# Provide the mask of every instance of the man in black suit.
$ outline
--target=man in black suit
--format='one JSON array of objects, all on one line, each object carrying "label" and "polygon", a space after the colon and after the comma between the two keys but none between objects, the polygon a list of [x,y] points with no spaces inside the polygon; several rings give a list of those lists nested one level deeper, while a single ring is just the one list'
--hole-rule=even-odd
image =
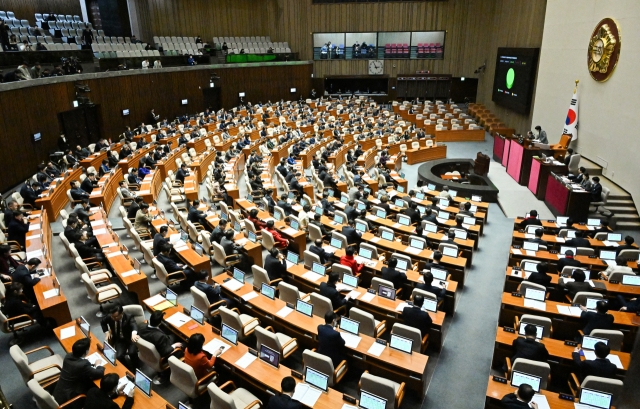
[{"label": "man in black suit", "polygon": [[226,308],[232,308],[236,305],[232,300],[222,296],[221,286],[215,283],[212,285],[208,284],[207,282],[209,275],[205,271],[201,271],[197,273],[198,280],[194,283],[195,288],[203,292],[207,297],[209,304],[213,304],[224,300]]},{"label": "man in black suit", "polygon": [[276,279],[283,279],[286,273],[287,267],[286,260],[284,256],[277,248],[273,247],[269,252],[265,260],[264,267],[268,274],[270,280],[272,281]]},{"label": "man in black suit", "polygon": [[600,202],[602,199],[602,186],[600,183],[600,178],[596,176],[592,178],[593,183],[590,192],[590,198],[591,202]]},{"label": "man in black suit", "polygon": [[289,216],[294,213],[294,211],[292,205],[287,202],[288,197],[286,193],[283,193],[277,203],[277,206],[282,208],[283,209],[285,213],[283,216]]},{"label": "man in black suit", "polygon": [[67,354],[64,359],[60,376],[54,391],[53,396],[57,402],[64,403],[80,394],[84,394],[94,386],[94,380],[102,378],[104,374],[104,366],[99,365],[104,362],[100,360],[93,366],[89,361],[85,359],[90,349],[91,341],[87,338],[76,340],[72,347],[72,352]]},{"label": "man in black suit", "polygon": [[616,257],[619,255],[622,250],[629,249],[636,249],[638,248],[633,246],[635,241],[633,237],[628,235],[624,238],[625,244],[616,248]]},{"label": "man in black suit", "polygon": [[422,295],[415,295],[413,299],[413,305],[405,307],[402,312],[403,323],[420,330],[422,338],[429,332],[432,322],[430,315],[426,311],[422,310],[424,299]]},{"label": "man in black suit", "polygon": [[596,356],[596,360],[581,360],[580,353],[581,350],[578,346],[571,355],[576,365],[580,371],[583,379],[588,376],[594,376],[608,378],[616,378],[617,366],[606,358],[610,353],[610,347],[603,342],[597,342],[594,347],[594,351]]},{"label": "man in black suit", "polygon": [[[170,257],[170,253],[172,248],[172,244],[166,244],[161,247],[161,253],[156,257],[159,262],[163,265],[168,274],[178,271],[182,271],[186,278],[186,283],[193,283],[195,280],[195,275],[193,270],[187,266],[183,264],[178,264]],[[177,274],[176,277],[180,277]]]},{"label": "man in black suit", "polygon": [[532,402],[535,392],[531,385],[525,383],[521,383],[518,389],[515,393],[510,393],[504,396],[501,400],[502,409],[538,409],[537,403]]},{"label": "man in black suit", "polygon": [[543,262],[536,265],[536,272],[532,272],[527,280],[530,282],[537,284],[542,285],[546,287],[550,286],[552,277],[547,274],[549,268],[547,262]]},{"label": "man in black suit", "polygon": [[180,185],[184,185],[185,177],[190,175],[186,164],[182,163],[179,170],[176,173],[175,178],[182,184]]},{"label": "man in black suit", "polygon": [[441,241],[441,244],[447,244],[456,245],[457,247],[457,243],[455,241],[455,231],[452,229],[450,229],[447,233],[447,237],[446,239]]},{"label": "man in black suit", "polygon": [[38,198],[38,197],[41,192],[41,188],[39,188],[37,192],[36,189],[38,185],[37,183],[32,183],[31,179],[28,179],[21,188],[19,194],[23,198],[23,202],[30,205],[34,208],[36,208],[35,202]]},{"label": "man in black suit", "polygon": [[330,358],[333,362],[334,368],[338,366],[343,359],[343,350],[345,342],[339,332],[334,329],[336,326],[336,314],[332,311],[327,311],[325,314],[325,325],[319,325],[317,329],[318,335],[318,347],[317,352]]},{"label": "man in black suit", "polygon": [[78,163],[78,161],[74,155],[73,155],[71,150],[70,149],[65,152],[65,156],[64,157],[69,167],[71,167]]},{"label": "man in black suit", "polygon": [[168,226],[162,226],[156,234],[153,239],[153,253],[155,257],[160,254],[162,246],[169,243],[169,240],[167,239],[168,231]]},{"label": "man in black suit", "polygon": [[339,273],[330,272],[328,276],[328,281],[320,284],[320,295],[321,295],[327,298],[331,301],[333,310],[335,310],[347,304],[349,298],[344,296],[337,290],[336,285],[339,279]]},{"label": "man in black suit", "polygon": [[81,182],[80,188],[90,195],[92,192],[96,184],[97,184],[96,179],[95,173],[89,173],[85,179]]},{"label": "man in black suit", "polygon": [[33,278],[32,276],[36,271],[37,267],[41,264],[41,260],[37,258],[30,258],[26,264],[18,266],[11,276],[13,282],[17,282],[23,285],[23,292],[30,302],[37,305],[37,301],[34,290],[34,286],[40,281],[40,277]]},{"label": "man in black suit", "polygon": [[437,268],[442,268],[441,261],[443,254],[439,251],[434,251],[433,255],[433,259],[431,262],[427,262],[425,265],[424,269],[429,270],[433,267],[435,266]]},{"label": "man in black suit", "polygon": [[361,238],[362,234],[355,229],[355,222],[353,219],[349,219],[348,224],[342,227],[341,233],[346,237],[348,245],[359,245],[362,239]]},{"label": "man in black suit", "polygon": [[567,282],[563,279],[560,280],[561,287],[565,287],[568,291],[569,297],[573,299],[578,292],[587,292],[592,291],[592,286],[586,281],[586,275],[584,271],[585,270],[575,269],[572,273],[571,277],[574,281]]},{"label": "man in black suit", "polygon": [[417,208],[417,204],[413,201],[409,201],[409,206],[408,208],[404,210],[404,214],[409,217],[411,218],[411,222],[412,224],[416,224],[420,223],[421,217],[419,210]]},{"label": "man in black suit", "polygon": [[144,202],[143,198],[139,196],[137,196],[134,200],[129,207],[127,211],[127,218],[130,219],[135,219],[137,213],[140,208],[140,204]]},{"label": "man in black suit", "polygon": [[344,212],[346,215],[348,220],[352,220],[351,219],[355,220],[360,214],[360,212],[356,209],[354,200],[349,200],[347,206],[346,204]]},{"label": "man in black suit", "polygon": [[[119,378],[118,374],[110,373],[103,377],[100,382],[100,388],[94,387],[87,392],[84,407],[94,409],[120,409],[120,406],[113,401],[116,397],[123,394],[122,390],[118,390],[118,386]],[[131,388],[121,409],[129,409],[133,408],[135,388]]]},{"label": "man in black suit", "polygon": [[520,229],[525,230],[527,226],[531,225],[535,225],[542,226],[542,222],[537,218],[538,214],[536,210],[531,210],[529,214],[529,217],[525,218],[520,224]]},{"label": "man in black suit", "polygon": [[23,213],[19,211],[14,211],[13,216],[10,220],[6,220],[8,232],[7,236],[7,240],[12,241],[16,241],[24,250],[26,241],[26,234],[29,230],[29,223],[25,223]]},{"label": "man in black suit", "polygon": [[321,206],[322,207],[324,211],[324,215],[331,217],[334,214],[335,210],[334,206],[331,203],[328,199],[328,194],[326,191],[322,193]]},{"label": "man in black suit", "polygon": [[565,257],[558,260],[557,269],[559,274],[562,272],[563,268],[567,266],[578,267],[582,267],[582,263],[574,258],[574,252],[571,250],[567,250],[565,253]]},{"label": "man in black suit", "polygon": [[532,324],[526,324],[524,329],[525,333],[525,338],[519,337],[514,340],[512,346],[514,353],[511,359],[512,364],[518,358],[528,359],[542,362],[546,362],[549,358],[549,354],[544,344],[536,341],[537,327]]},{"label": "man in black suit", "polygon": [[222,218],[219,222],[218,226],[215,227],[212,231],[210,236],[210,240],[212,243],[216,241],[219,245],[224,235],[228,221]]},{"label": "man in black suit", "polygon": [[433,274],[429,271],[425,271],[422,275],[424,283],[418,283],[415,287],[421,290],[426,291],[435,295],[439,301],[443,299],[446,293],[446,288],[441,287],[432,285],[434,279]]},{"label": "man in black suit", "polygon": [[315,254],[319,256],[321,265],[322,264],[326,264],[330,260],[333,253],[327,252],[322,246],[322,240],[320,239],[316,239],[309,249],[310,252]]},{"label": "man in black suit", "polygon": [[433,213],[431,207],[426,207],[425,211],[422,217],[422,221],[423,220],[430,222],[434,224],[437,224],[437,215]]},{"label": "man in black suit", "polygon": [[101,320],[100,324],[105,336],[105,341],[116,349],[116,359],[126,363],[126,357],[131,361],[128,366],[130,370],[135,370],[139,363],[135,342],[139,339],[138,333],[138,327],[134,316],[124,313],[123,306],[118,304],[111,309],[110,314],[106,316]]},{"label": "man in black suit", "polygon": [[585,306],[579,306],[582,311],[580,318],[580,321],[584,324],[583,333],[586,335],[590,335],[592,330],[597,329],[603,329],[607,330],[613,328],[614,316],[608,313],[608,305],[606,301],[598,301],[596,304],[596,312],[588,311]]},{"label": "man in black suit", "polygon": [[392,282],[396,290],[401,289],[403,285],[407,283],[407,278],[406,273],[401,272],[396,269],[397,264],[398,260],[395,258],[391,258],[389,261],[387,266],[382,268],[381,272],[382,276],[382,279]]},{"label": "man in black suit", "polygon": [[70,193],[74,201],[75,200],[88,200],[90,195],[86,191],[82,189],[79,182],[77,181],[73,181],[72,183],[71,181],[71,186]]},{"label": "man in black suit", "polygon": [[302,409],[304,408],[303,404],[299,402],[292,399],[296,386],[296,382],[294,378],[290,376],[282,378],[281,384],[281,388],[282,392],[280,395],[275,395],[270,398],[268,405],[266,409]]},{"label": "man in black suit", "polygon": [[[182,350],[183,345],[179,342],[173,342],[170,336],[163,332],[160,327],[165,313],[164,311],[154,311],[150,316],[147,326],[143,327],[138,334],[144,340],[154,345],[157,351],[162,358],[166,358],[172,355],[180,358],[183,354]],[[169,371],[165,371],[162,375],[160,379],[154,379],[153,383],[157,385],[168,382]]]},{"label": "man in black suit", "polygon": [[543,234],[544,232],[542,228],[538,228],[540,229],[536,229],[534,233],[535,234],[535,238],[527,241],[531,242],[536,243],[543,246],[548,246],[547,242],[543,240],[542,239]]},{"label": "man in black suit", "polygon": [[197,223],[203,226],[207,226],[206,219],[206,214],[199,209],[200,203],[198,199],[195,199],[192,203],[188,210],[188,221],[193,223]]},{"label": "man in black suit", "polygon": [[588,239],[584,238],[584,235],[582,231],[576,229],[575,234],[575,238],[566,241],[565,246],[578,247],[590,247],[590,243]]}]

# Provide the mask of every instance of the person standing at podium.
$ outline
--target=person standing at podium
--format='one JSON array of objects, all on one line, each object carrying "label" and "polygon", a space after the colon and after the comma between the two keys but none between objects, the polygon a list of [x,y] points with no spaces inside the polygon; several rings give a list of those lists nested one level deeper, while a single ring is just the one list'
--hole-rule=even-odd
[{"label": "person standing at podium", "polygon": [[535,127],[535,129],[538,133],[536,140],[538,142],[544,144],[548,144],[548,140],[547,136],[546,131],[542,130],[541,125],[540,127],[539,125]]}]

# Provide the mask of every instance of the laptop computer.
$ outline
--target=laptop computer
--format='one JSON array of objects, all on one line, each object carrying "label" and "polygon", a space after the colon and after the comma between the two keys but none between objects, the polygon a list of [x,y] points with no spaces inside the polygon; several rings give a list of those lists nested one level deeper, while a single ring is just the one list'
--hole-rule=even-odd
[{"label": "laptop computer", "polygon": [[295,306],[295,310],[301,313],[310,317],[312,316],[313,309],[313,305],[311,304],[298,299]]},{"label": "laptop computer", "polygon": [[577,251],[576,247],[562,246],[560,248],[559,254],[561,255],[565,255],[566,251],[567,251],[571,250],[575,256]]},{"label": "laptop computer", "polygon": [[344,219],[342,215],[336,214],[335,213],[333,221],[330,223],[333,225],[342,224],[344,223]]},{"label": "laptop computer", "polygon": [[199,256],[201,257],[203,256],[204,250],[202,246],[200,244],[194,243],[194,249]]},{"label": "laptop computer", "polygon": [[372,250],[371,250],[367,248],[363,248],[361,247],[358,252],[358,254],[359,256],[369,260],[373,259],[372,258]]},{"label": "laptop computer", "polygon": [[533,388],[536,393],[540,392],[541,377],[540,377],[522,372],[518,371],[512,371],[511,386],[518,387],[523,383],[528,384]]},{"label": "laptop computer", "polygon": [[250,241],[253,243],[256,243],[257,241],[257,236],[251,231],[246,232],[249,234],[247,236],[249,240]]},{"label": "laptop computer", "polygon": [[238,341],[238,331],[225,324],[222,324],[221,333],[221,337],[234,345],[237,345]]},{"label": "laptop computer", "polygon": [[288,251],[286,256],[286,260],[287,268],[290,268],[298,264],[299,260],[299,255],[296,253],[292,251]]},{"label": "laptop computer", "polygon": [[379,218],[386,218],[386,211],[381,209],[378,209],[376,212],[376,216]]},{"label": "laptop computer", "polygon": [[90,327],[91,327],[88,321],[82,316],[79,319],[79,324],[81,331],[84,335],[85,337],[89,338],[91,337],[90,332]]},{"label": "laptop computer", "polygon": [[[397,187],[397,191],[400,193],[404,193],[405,191],[404,187],[399,185]],[[404,176],[401,177],[404,179]]]},{"label": "laptop computer", "polygon": [[612,400],[612,394],[608,393],[587,388],[582,388],[579,401],[581,406],[582,405],[589,408],[606,409],[610,409]]},{"label": "laptop computer", "polygon": [[273,300],[275,299],[275,295],[276,289],[273,287],[265,283],[262,283],[260,293],[265,296]]},{"label": "laptop computer", "polygon": [[408,268],[408,264],[409,264],[406,260],[398,258],[397,261],[396,269],[399,270],[406,271]]},{"label": "laptop computer", "polygon": [[426,311],[431,311],[429,312],[437,313],[437,309],[438,305],[437,300],[436,300],[429,298],[424,298],[422,309]]},{"label": "laptop computer", "polygon": [[388,287],[383,285],[379,285],[378,290],[378,295],[381,297],[386,298],[391,300],[395,300],[396,296],[396,290],[393,288]]},{"label": "laptop computer", "polygon": [[166,290],[165,299],[175,306],[177,305],[177,299],[178,297],[176,293],[169,289]]},{"label": "laptop computer", "polygon": [[599,219],[589,218],[587,221],[587,225],[590,226],[600,226],[601,222],[601,220]]},{"label": "laptop computer", "polygon": [[305,369],[305,377],[304,379],[306,383],[324,392],[328,392],[328,383],[329,377],[325,374],[312,368],[308,366]]},{"label": "laptop computer", "polygon": [[340,201],[345,204],[348,204],[349,198],[348,200],[348,196],[344,195],[341,195]]},{"label": "laptop computer", "polygon": [[438,206],[442,208],[444,208],[448,207],[450,203],[448,199],[440,199],[438,203]]},{"label": "laptop computer", "polygon": [[446,270],[433,267],[431,267],[430,271],[435,279],[440,280],[446,280],[448,275],[448,271]]},{"label": "laptop computer", "polygon": [[389,347],[410,354],[412,353],[412,346],[413,340],[395,334],[391,334],[390,338]]},{"label": "laptop computer", "polygon": [[329,246],[333,248],[330,250],[334,252],[342,248],[343,243],[340,239],[333,237],[332,237],[330,241],[330,245]]},{"label": "laptop computer", "polygon": [[417,192],[415,198],[416,196],[416,199],[420,200],[424,200],[425,196],[426,195],[422,192]]},{"label": "laptop computer", "polygon": [[283,218],[283,216],[280,211],[276,210],[274,210],[274,214],[273,212],[274,217],[277,221],[281,221]]},{"label": "laptop computer", "polygon": [[347,273],[343,273],[342,283],[350,287],[355,288],[358,286],[358,279],[357,277]]},{"label": "laptop computer", "polygon": [[280,356],[279,352],[272,349],[268,347],[264,344],[261,344],[259,352],[259,359],[276,368],[280,367],[279,366],[279,362]]},{"label": "laptop computer", "polygon": [[107,361],[111,363],[112,365],[116,366],[116,351],[110,344],[105,341],[103,345],[103,354]]},{"label": "laptop computer", "polygon": [[244,284],[245,282],[245,273],[240,270],[236,268],[234,268],[233,273],[233,278],[238,281]]},{"label": "laptop computer", "polygon": [[355,222],[355,227],[356,231],[363,233],[367,231],[368,226],[365,223],[358,221]]},{"label": "laptop computer", "polygon": [[450,215],[450,213],[442,211],[439,211],[438,214],[438,218],[445,219],[443,220],[448,220]]},{"label": "laptop computer", "polygon": [[434,191],[436,190],[436,186],[433,184],[428,184],[427,186],[428,190]]},{"label": "laptop computer", "polygon": [[399,198],[397,198],[394,202],[394,204],[395,206],[403,208],[405,205],[405,201]]},{"label": "laptop computer", "polygon": [[199,324],[203,326],[205,318],[203,311],[192,305],[190,311],[190,317]]},{"label": "laptop computer", "polygon": [[326,273],[326,267],[321,264],[314,262],[312,266],[312,270],[313,272],[322,276],[324,276]]},{"label": "laptop computer", "polygon": [[425,223],[424,230],[425,231],[432,233],[436,233],[437,231],[437,226],[433,224],[429,223]]},{"label": "laptop computer", "polygon": [[455,238],[463,240],[466,240],[468,236],[468,232],[460,229],[456,229],[455,231],[454,229]]},{"label": "laptop computer", "polygon": [[386,231],[382,231],[381,236],[381,238],[389,241],[393,241],[394,239],[394,235],[392,232]]},{"label": "laptop computer", "polygon": [[621,284],[625,285],[640,286],[640,276],[632,275],[623,275]]},{"label": "laptop computer", "polygon": [[616,255],[617,257],[616,251],[606,250],[600,250],[599,256],[601,260],[602,260],[608,265],[617,265],[616,260]]},{"label": "laptop computer", "polygon": [[455,190],[450,189],[449,192],[449,193],[452,198],[457,196],[457,191]]},{"label": "laptop computer", "polygon": [[597,302],[599,301],[603,301],[603,299],[601,298],[586,298],[585,308],[586,306],[587,310],[595,311],[597,306]]},{"label": "laptop computer", "polygon": [[378,396],[362,390],[360,394],[359,408],[364,409],[382,409],[386,408],[387,400],[383,398]]},{"label": "laptop computer", "polygon": [[472,195],[471,200],[477,202],[481,202],[482,200],[482,196],[474,195]]},{"label": "laptop computer", "polygon": [[340,319],[339,328],[345,331],[357,336],[359,332],[359,328],[360,322],[345,317],[341,317]]},{"label": "laptop computer", "polygon": [[560,216],[556,218],[556,223],[559,227],[563,227],[566,226],[567,220],[570,218],[565,216],[564,216]]}]

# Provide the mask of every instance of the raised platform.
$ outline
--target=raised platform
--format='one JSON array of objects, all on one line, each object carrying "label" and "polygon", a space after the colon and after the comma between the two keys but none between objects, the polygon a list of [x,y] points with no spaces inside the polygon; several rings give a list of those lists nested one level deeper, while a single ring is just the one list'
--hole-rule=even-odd
[{"label": "raised platform", "polygon": [[[499,191],[487,176],[480,176],[473,173],[474,163],[473,159],[442,159],[430,161],[420,166],[418,170],[418,180],[422,180],[426,184],[431,184],[435,185],[437,190],[441,190],[443,186],[448,186],[449,188],[457,191],[460,197],[470,197],[473,195],[481,195],[484,202],[497,202],[497,198]],[[470,184],[464,184],[450,180],[443,179],[439,176],[455,170],[466,173]]]}]

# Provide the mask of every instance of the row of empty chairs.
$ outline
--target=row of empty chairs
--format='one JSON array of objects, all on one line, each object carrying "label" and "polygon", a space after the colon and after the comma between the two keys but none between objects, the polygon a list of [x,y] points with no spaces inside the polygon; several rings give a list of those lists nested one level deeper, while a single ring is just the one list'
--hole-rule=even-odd
[{"label": "row of empty chairs", "polygon": [[134,58],[151,57],[160,56],[159,51],[155,50],[134,50],[136,51],[128,50],[122,51],[94,51],[94,56],[97,58]]},{"label": "row of empty chairs", "polygon": [[[75,15],[54,14],[55,18],[56,21],[65,22],[82,22],[81,16]],[[50,14],[45,13],[43,14],[39,13],[35,13],[35,16],[36,22],[48,21],[50,16]]]},{"label": "row of empty chairs", "polygon": [[154,36],[153,39],[154,43],[158,44],[159,43],[196,43],[196,37],[189,37],[183,36],[185,37],[177,36]]},{"label": "row of empty chairs", "polygon": [[[198,53],[201,48],[202,50],[202,44],[190,43],[157,43],[155,47],[159,49],[161,47],[165,52],[170,51],[186,51],[192,54]],[[181,54],[187,54],[186,53]]]},{"label": "row of empty chairs", "polygon": [[228,44],[230,43],[234,43],[241,42],[239,43],[254,42],[261,42],[265,43],[267,42],[271,42],[270,36],[251,36],[247,37],[213,37],[213,44],[221,44],[225,42]]},{"label": "row of empty chairs", "polygon": [[[244,54],[268,54],[268,49],[262,48],[244,48]],[[275,54],[286,53],[290,53],[292,52],[290,48],[273,48],[272,51]],[[228,52],[230,54],[241,54],[241,49],[234,48],[236,49],[229,49]]]},{"label": "row of empty chairs", "polygon": [[32,45],[37,43],[46,44],[52,44],[55,42],[53,38],[53,37],[48,36],[44,36],[22,35],[18,35],[20,36],[16,36],[19,42],[22,43],[26,41]]}]

